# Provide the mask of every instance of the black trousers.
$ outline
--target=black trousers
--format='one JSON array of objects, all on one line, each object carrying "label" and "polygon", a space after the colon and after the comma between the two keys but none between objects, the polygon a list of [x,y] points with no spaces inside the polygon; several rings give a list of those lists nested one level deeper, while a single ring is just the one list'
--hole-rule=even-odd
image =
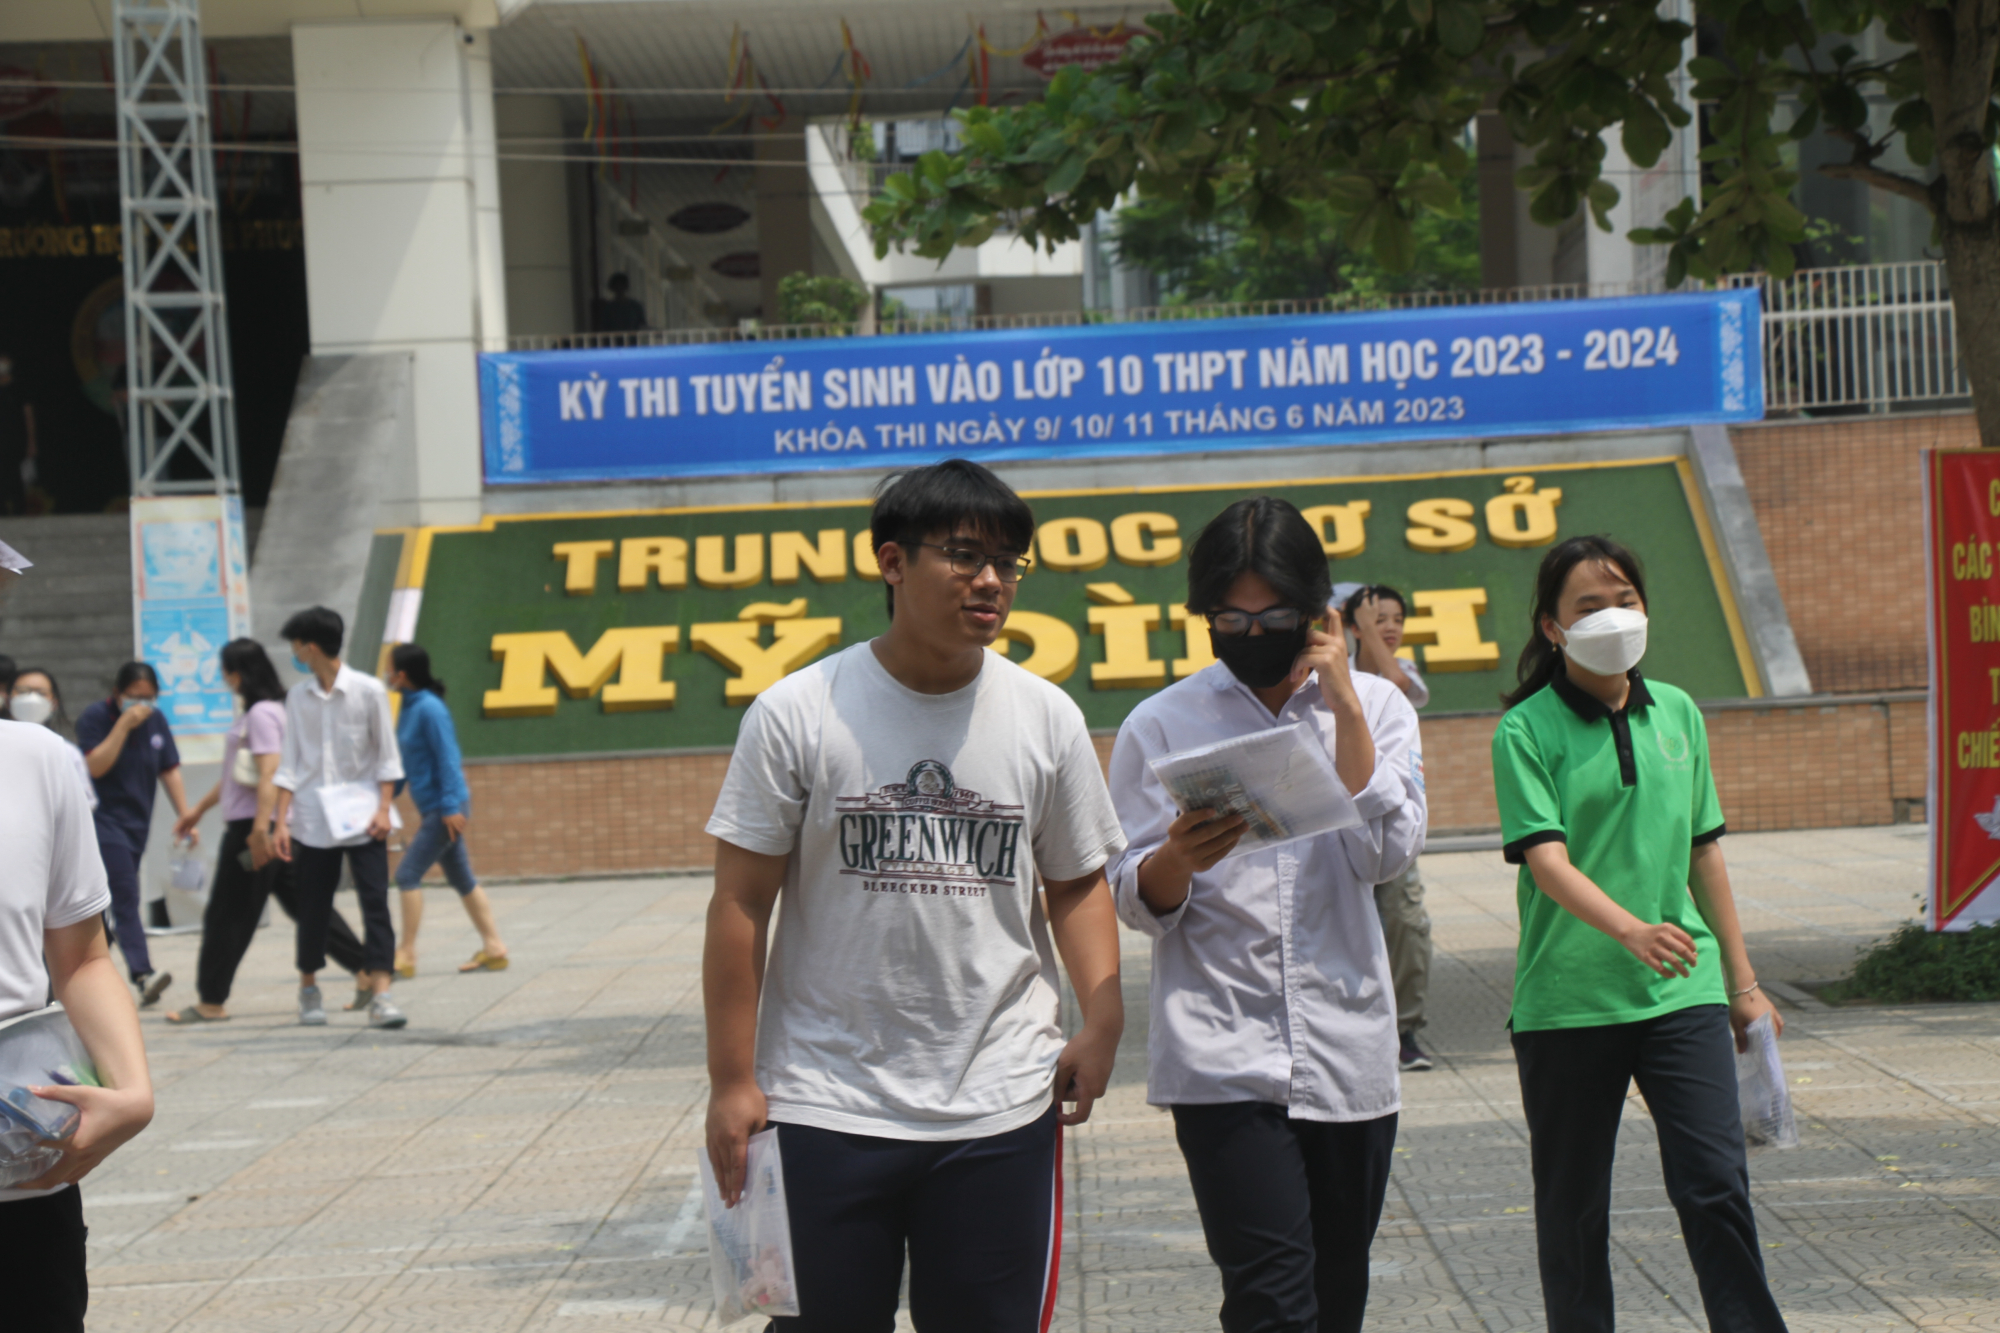
[{"label": "black trousers", "polygon": [[292,848],[296,897],[293,913],[296,924],[296,966],[300,972],[315,973],[325,966],[334,898],[343,857],[351,867],[363,922],[360,970],[386,972],[393,968],[394,932],[388,904],[389,880],[386,840],[372,839],[358,846],[320,848],[293,841]]},{"label": "black trousers", "polygon": [[116,943],[126,960],[129,974],[135,982],[153,972],[144,926],[139,854],[119,834],[99,837],[98,843],[111,894],[110,916]]},{"label": "black trousers", "polygon": [[883,1138],[792,1124],[777,1124],[801,1316],[775,1318],[773,1327],[786,1333],[890,1333],[894,1326],[906,1248],[909,1257],[911,1320],[924,1333],[1030,1333],[1049,1328],[1060,1254],[1060,1127],[1053,1104],[1045,1114],[1017,1129],[979,1139],[934,1141]]},{"label": "black trousers", "polygon": [[80,1191],[72,1186],[41,1197],[0,1203],[0,1255],[4,1255],[4,1303],[6,1327],[37,1333],[83,1333],[87,1306],[86,1236]]},{"label": "black trousers", "polygon": [[[292,864],[273,858],[260,870],[245,869],[241,863],[255,819],[247,818],[227,822],[204,919],[197,969],[197,993],[203,1003],[223,1006],[231,993],[235,973],[252,942],[267,899],[274,896],[289,918],[298,919],[296,883]],[[326,950],[335,963],[352,973],[361,971],[362,943],[342,916],[329,907]]]},{"label": "black trousers", "polygon": [[1395,1114],[1367,1121],[1330,1123],[1289,1118],[1284,1106],[1258,1102],[1172,1106],[1177,1139],[1186,1160],[1209,1252],[1221,1272],[1225,1292],[1219,1320],[1226,1333],[1355,1333],[1362,1328],[1369,1286],[1369,1253],[1386,1192],[1398,1121]]},{"label": "black trousers", "polygon": [[1783,1333],[1786,1325],[1768,1288],[1752,1210],[1728,1011],[1721,1005],[1703,1005],[1634,1023],[1514,1033],[1513,1038],[1531,1141],[1539,1266],[1549,1333],[1610,1333],[1615,1325],[1608,1224],[1616,1137],[1628,1086],[1635,1078],[1656,1124],[1667,1193],[1677,1211],[1711,1329],[1719,1333]]}]

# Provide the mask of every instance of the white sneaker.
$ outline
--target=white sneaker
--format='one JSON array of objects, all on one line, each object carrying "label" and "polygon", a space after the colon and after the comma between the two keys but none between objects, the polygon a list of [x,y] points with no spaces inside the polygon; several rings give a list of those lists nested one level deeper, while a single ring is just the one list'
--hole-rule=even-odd
[{"label": "white sneaker", "polygon": [[393,1002],[386,991],[376,996],[368,1010],[368,1023],[371,1028],[398,1029],[406,1025],[407,1017]]},{"label": "white sneaker", "polygon": [[320,990],[316,985],[299,988],[299,1024],[309,1026],[324,1026],[328,1021]]}]

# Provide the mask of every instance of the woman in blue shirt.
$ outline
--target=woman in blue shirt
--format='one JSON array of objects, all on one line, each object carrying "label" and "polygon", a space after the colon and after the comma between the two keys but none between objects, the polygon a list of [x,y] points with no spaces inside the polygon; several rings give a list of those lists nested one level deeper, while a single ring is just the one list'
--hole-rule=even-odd
[{"label": "woman in blue shirt", "polygon": [[421,816],[421,824],[408,843],[394,875],[402,903],[402,947],[394,961],[398,975],[408,978],[415,976],[415,944],[424,906],[420,881],[433,865],[439,866],[460,897],[483,945],[458,971],[504,970],[509,962],[507,950],[497,931],[490,901],[473,874],[463,834],[469,821],[469,797],[452,719],[444,700],[445,686],[432,673],[428,651],[415,644],[401,644],[392,649],[390,685],[403,695],[397,731],[410,796]]}]

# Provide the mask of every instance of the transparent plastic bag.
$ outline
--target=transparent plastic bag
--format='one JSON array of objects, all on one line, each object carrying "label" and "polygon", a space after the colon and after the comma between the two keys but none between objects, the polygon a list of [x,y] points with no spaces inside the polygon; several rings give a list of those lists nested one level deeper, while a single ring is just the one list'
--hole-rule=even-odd
[{"label": "transparent plastic bag", "polygon": [[1746,1031],[1749,1049],[1736,1055],[1740,1107],[1746,1141],[1753,1145],[1768,1145],[1783,1149],[1796,1148],[1800,1142],[1772,1018],[1769,1012],[1753,1022]]},{"label": "transparent plastic bag", "polygon": [[184,893],[194,894],[206,889],[208,879],[207,868],[204,858],[199,855],[192,843],[185,841],[175,842],[173,853],[169,862],[169,883],[172,888]]},{"label": "transparent plastic bag", "polygon": [[719,1327],[753,1316],[795,1316],[799,1314],[781,1160],[776,1131],[771,1128],[749,1137],[744,1195],[734,1208],[724,1208],[706,1150],[696,1150],[704,1188],[714,1293]]},{"label": "transparent plastic bag", "polygon": [[67,1137],[75,1128],[82,1114],[71,1104],[36,1097],[28,1091],[29,1086],[76,1085],[99,1086],[96,1070],[61,1006],[55,1005],[0,1023],[0,1188],[11,1188],[45,1173],[60,1155],[56,1150],[40,1146],[42,1141]]}]

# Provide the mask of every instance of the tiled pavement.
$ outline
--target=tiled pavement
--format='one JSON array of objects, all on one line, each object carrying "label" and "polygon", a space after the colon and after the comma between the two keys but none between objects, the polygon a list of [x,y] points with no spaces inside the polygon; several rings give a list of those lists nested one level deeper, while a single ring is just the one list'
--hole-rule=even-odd
[{"label": "tiled pavement", "polygon": [[[474,940],[446,894],[428,913],[424,974],[397,989],[413,1021],[405,1033],[369,1033],[352,1014],[319,1031],[291,1026],[286,923],[261,933],[240,978],[238,1016],[230,1025],[184,1033],[146,1022],[161,1104],[155,1126],[89,1183],[95,1330],[585,1330],[614,1326],[710,1327],[705,1241],[690,1189],[704,1097],[697,969],[706,881],[673,878],[498,887],[494,898],[519,964],[502,975],[452,976]],[[1785,1052],[1802,1116],[1803,1148],[1753,1156],[1760,1224],[1774,1281],[1795,1331],[2000,1327],[2000,1010],[1982,1007],[1804,1010],[1792,1006]],[[1512,963],[1512,879],[1495,852],[1425,858],[1439,956],[1428,1036],[1440,1068],[1408,1078],[1401,1144],[1374,1267],[1371,1330],[1539,1328],[1525,1137],[1503,1022]],[[1113,1093],[1071,1144],[1060,1327],[1070,1330],[1213,1329],[1217,1293],[1166,1116],[1143,1105],[1146,948],[1127,936],[1129,1030]],[[1917,829],[1732,836],[1726,843],[1761,974],[1789,982],[1837,976],[1856,948],[1914,911],[1925,849]],[[1697,1293],[1661,1186],[1643,1103],[1630,1102],[1616,1195],[1615,1242],[1623,1329],[1698,1329]],[[183,936],[155,942],[170,968],[190,979],[196,942]]]}]

